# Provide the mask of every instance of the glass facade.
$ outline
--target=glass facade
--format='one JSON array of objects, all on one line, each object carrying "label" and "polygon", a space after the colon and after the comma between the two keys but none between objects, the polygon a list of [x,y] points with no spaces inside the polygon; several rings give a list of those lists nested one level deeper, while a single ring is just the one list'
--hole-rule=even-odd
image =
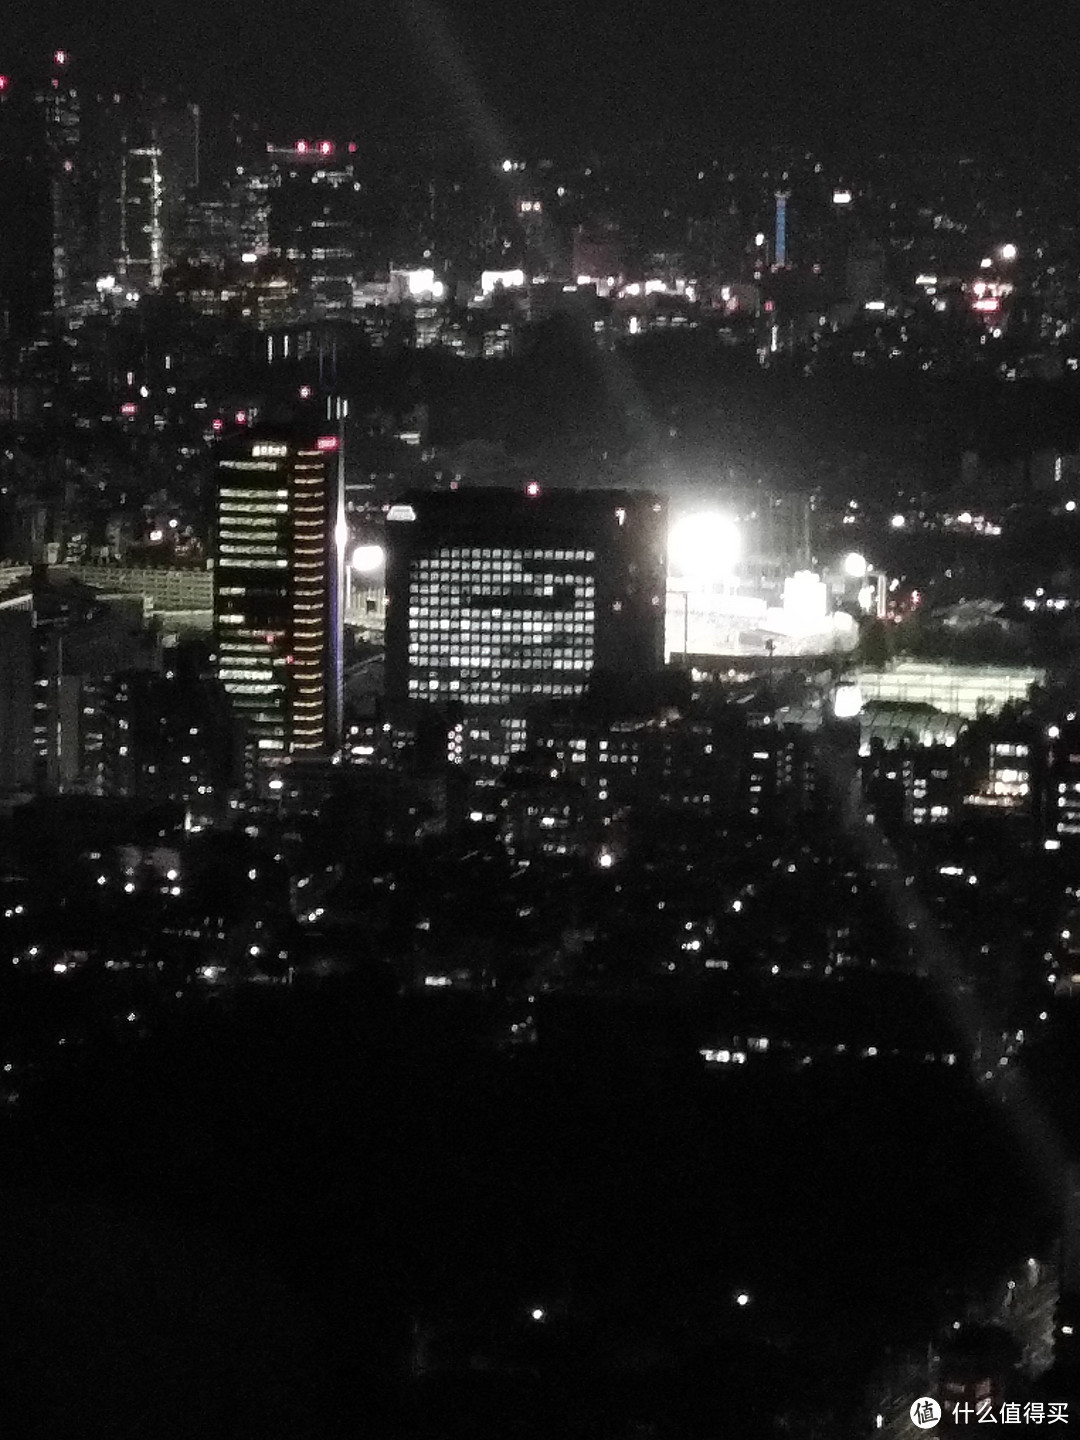
[{"label": "glass facade", "polygon": [[590,549],[445,546],[412,559],[409,572],[408,698],[435,702],[454,700],[466,704],[508,704],[525,697],[570,697],[583,693],[595,660],[596,616],[595,551]]}]

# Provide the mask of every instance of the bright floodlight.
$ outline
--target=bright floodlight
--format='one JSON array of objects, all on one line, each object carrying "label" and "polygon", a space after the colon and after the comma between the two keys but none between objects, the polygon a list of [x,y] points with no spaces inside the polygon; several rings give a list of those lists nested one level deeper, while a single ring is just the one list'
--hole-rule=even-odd
[{"label": "bright floodlight", "polygon": [[846,682],[838,685],[833,696],[833,713],[836,718],[842,720],[854,719],[859,716],[863,703],[861,689],[856,683]]},{"label": "bright floodlight", "polygon": [[362,544],[355,548],[351,557],[351,566],[354,571],[361,574],[370,574],[379,570],[385,562],[385,553],[382,547],[376,544]]},{"label": "bright floodlight", "polygon": [[897,529],[905,528],[906,518],[903,514],[894,514],[891,519],[891,524],[892,528]]},{"label": "bright floodlight", "polygon": [[435,275],[433,270],[428,267],[406,272],[407,282],[410,295],[415,296],[423,295],[431,292],[435,283]]},{"label": "bright floodlight", "polygon": [[668,555],[674,568],[681,576],[703,582],[726,579],[733,573],[741,552],[741,537],[737,523],[731,516],[716,512],[683,516],[672,525],[668,538]]},{"label": "bright floodlight", "polygon": [[1012,243],[1006,243],[1000,247],[1000,255],[1002,260],[1008,262],[1014,261],[1017,258],[1018,250],[1016,245]]},{"label": "bright floodlight", "polygon": [[865,557],[856,552],[850,552],[844,557],[843,568],[845,575],[852,579],[863,579],[868,573],[869,565]]}]

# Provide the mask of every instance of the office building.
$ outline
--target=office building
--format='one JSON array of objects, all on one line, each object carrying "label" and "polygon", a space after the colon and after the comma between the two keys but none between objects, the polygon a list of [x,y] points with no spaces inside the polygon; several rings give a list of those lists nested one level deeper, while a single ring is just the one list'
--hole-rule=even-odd
[{"label": "office building", "polygon": [[663,503],[649,494],[607,491],[542,490],[532,483],[519,490],[481,488],[406,496],[387,513],[388,548],[386,646],[388,699],[471,709],[497,707],[517,714],[539,703],[575,700],[600,675],[629,682],[656,673],[663,664],[666,523]]},{"label": "office building", "polygon": [[217,674],[259,760],[274,763],[291,756],[332,754],[339,745],[344,524],[341,445],[336,422],[257,427],[244,436],[219,463],[214,554],[214,610]]}]

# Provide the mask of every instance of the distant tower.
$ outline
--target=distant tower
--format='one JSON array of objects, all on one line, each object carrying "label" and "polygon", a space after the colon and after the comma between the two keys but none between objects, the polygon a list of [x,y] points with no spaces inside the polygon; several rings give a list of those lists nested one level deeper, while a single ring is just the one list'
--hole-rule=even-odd
[{"label": "distant tower", "polygon": [[776,191],[775,196],[776,207],[775,224],[775,244],[774,248],[775,264],[783,267],[787,262],[787,203],[790,192]]},{"label": "distant tower", "polygon": [[67,72],[71,57],[65,50],[52,51],[50,60],[17,75],[0,75],[0,247],[0,335],[25,341],[36,336],[49,317],[62,317],[70,304],[72,273],[83,270],[86,256],[79,201],[81,116],[79,96]]},{"label": "distant tower", "polygon": [[52,253],[53,313],[63,317],[71,303],[72,269],[81,259],[77,169],[80,151],[80,107],[77,91],[68,83],[64,73],[71,59],[67,51],[58,50],[53,53],[53,72],[48,85],[39,95],[45,118],[47,158],[52,216]]},{"label": "distant tower", "polygon": [[200,114],[196,106],[171,106],[159,97],[138,94],[127,97],[116,94],[102,116],[101,206],[102,264],[140,287],[159,290],[164,272],[178,248],[187,190],[197,183],[199,171]]},{"label": "distant tower", "polygon": [[147,190],[145,197],[148,213],[148,223],[141,228],[148,238],[148,266],[150,287],[156,290],[160,289],[164,270],[164,241],[162,219],[163,188],[160,161],[162,152],[153,133],[151,146],[130,150],[131,157],[150,161],[144,175],[140,177]]}]

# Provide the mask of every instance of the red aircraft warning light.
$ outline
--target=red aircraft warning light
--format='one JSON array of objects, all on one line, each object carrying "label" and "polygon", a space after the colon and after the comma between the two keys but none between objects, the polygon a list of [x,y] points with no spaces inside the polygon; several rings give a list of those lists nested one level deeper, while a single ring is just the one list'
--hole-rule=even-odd
[{"label": "red aircraft warning light", "polygon": [[332,142],[326,141],[322,141],[319,145],[319,152],[323,155],[330,155],[333,151],[333,146]]},{"label": "red aircraft warning light", "polygon": [[534,480],[527,483],[525,489],[526,495],[534,498],[540,495],[541,492],[539,483]]},{"label": "red aircraft warning light", "polygon": [[295,147],[296,153],[301,154],[306,154],[308,151],[308,142],[301,140],[296,142]]}]

